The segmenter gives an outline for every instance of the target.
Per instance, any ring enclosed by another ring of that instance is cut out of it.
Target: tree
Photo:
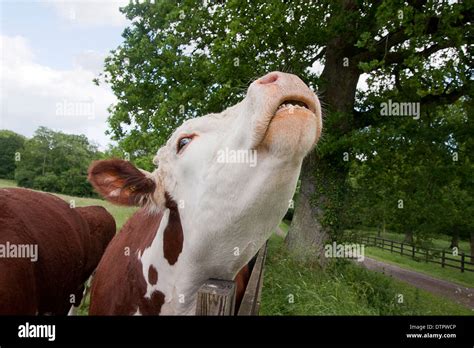
[[[19,150],[23,146],[25,139],[22,135],[16,133],[8,130],[0,130],[0,178],[9,179],[14,179],[15,163],[15,156]]]
[[[327,238],[337,238],[342,231],[349,165],[343,158],[346,153],[354,158],[352,135],[372,125],[385,122],[377,113],[355,108],[357,84],[362,73],[369,73],[371,90],[361,97],[374,112],[376,98],[385,88],[397,92],[399,101],[419,102],[423,105],[448,104],[472,92],[472,47],[468,46],[473,32],[465,25],[472,21],[473,8],[471,4],[415,0],[406,1],[388,0],[374,2],[351,0],[297,2],[290,1],[258,3],[237,1],[203,3],[195,1],[176,2],[168,0],[155,3],[131,3],[122,10],[133,23],[123,33],[124,41],[106,60],[103,81],[110,83],[118,101],[111,108],[109,123],[113,137],[129,152],[139,157],[154,152],[183,120],[210,112],[219,111],[242,98],[245,85],[255,77],[272,70],[289,70],[299,75],[312,87],[318,87],[326,108],[324,137],[317,149],[304,162],[301,177],[301,188],[287,242],[290,249],[308,248],[320,255]],[[325,65],[320,77],[312,68],[317,61]],[[450,55],[456,58],[432,59],[438,54]]]
[[[91,161],[100,157],[100,155],[95,145],[89,143],[88,139],[83,135],[73,135],[56,132],[44,127],[40,127],[31,139],[26,140],[24,146],[20,151],[21,155],[21,161],[17,162],[17,166],[15,174],[15,178],[19,186],[37,189],[45,191],[62,193],[81,196],[89,196],[93,195],[93,189],[87,181],[87,170]]]
[[[357,215],[364,215],[366,226],[379,218],[381,210],[386,213],[385,218],[391,230],[405,234],[405,242],[417,244],[426,244],[433,235],[442,234],[458,237],[467,238],[474,229],[473,214],[474,180],[474,169],[471,152],[472,141],[468,134],[474,133],[474,124],[472,120],[472,101],[466,98],[450,106],[427,109],[419,120],[405,120],[405,122],[392,125],[388,123],[367,129],[355,143],[362,144],[357,149],[360,160],[351,162],[350,175],[353,199],[357,203],[351,212],[357,221]]]

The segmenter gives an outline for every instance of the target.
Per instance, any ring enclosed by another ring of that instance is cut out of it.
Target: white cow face
[[[252,83],[249,88],[245,100],[219,114],[212,114],[187,121],[174,132],[165,146],[160,149],[154,161],[158,168],[154,175],[159,177],[168,193],[177,201],[181,201],[183,207],[203,204],[203,201],[213,201],[220,205],[234,196],[238,196],[249,189],[253,189],[251,193],[258,201],[261,191],[272,190],[272,182],[282,184],[282,171],[292,168],[298,172],[303,158],[318,140],[322,127],[320,105],[316,96],[297,76],[278,72],[273,72]],[[261,187],[255,187],[256,183],[262,183]]]
[[[303,158],[317,142],[321,133],[322,125],[320,105],[317,97],[297,76],[279,72],[272,72],[251,83],[244,100],[218,114],[212,114],[187,121],[177,129],[153,159],[158,168],[152,173],[139,171],[126,161],[100,161],[90,168],[90,181],[105,198],[117,203],[146,205],[152,210],[160,210],[164,208],[167,197],[173,199],[178,205],[186,242],[203,243],[221,239],[239,246],[249,238],[248,233],[259,233],[262,240],[268,236],[284,215],[295,189]]]

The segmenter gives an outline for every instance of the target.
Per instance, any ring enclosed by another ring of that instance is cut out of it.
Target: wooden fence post
[[[403,252],[404,244],[402,241],[401,246],[401,254],[403,257]]]
[[[442,260],[441,265],[443,269],[445,266],[445,250],[442,250]]]
[[[202,285],[197,294],[196,315],[203,315],[207,316],[216,315],[234,315],[235,307],[235,295],[236,289],[234,281],[211,279]]]
[[[392,239],[391,244],[391,250],[390,250],[392,254],[393,250],[393,247],[394,243]]]
[[[412,244],[411,247],[412,245],[412,259],[415,259],[415,253],[416,249],[415,251],[415,245]]]
[[[382,239],[382,250],[384,250],[384,243],[385,245],[384,241],[386,240]]]
[[[464,251],[461,255],[461,272],[464,272],[465,268],[465,255]]]

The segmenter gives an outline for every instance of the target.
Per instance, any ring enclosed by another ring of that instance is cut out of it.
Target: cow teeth
[[[308,109],[305,107],[300,105],[288,103],[284,103],[282,104],[276,109],[279,110],[286,108],[299,108]]]

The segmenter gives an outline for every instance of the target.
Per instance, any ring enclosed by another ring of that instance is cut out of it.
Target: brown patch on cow
[[[239,308],[243,298],[250,276],[250,269],[248,265],[245,265],[239,272],[236,276],[234,280],[236,285],[236,301],[235,305],[236,311],[237,312]]]
[[[161,308],[164,303],[165,299],[165,295],[162,292],[158,291],[154,291],[151,296],[150,299],[142,299],[138,308],[139,308],[141,314],[144,315],[156,315],[160,313],[161,312]]]
[[[176,203],[170,196],[166,191],[165,195],[166,199],[166,206],[170,211],[168,223],[164,232],[163,239],[163,244],[164,256],[167,260],[170,265],[173,265],[177,262],[178,258],[182,251],[183,247],[183,242],[184,238],[178,207]]]
[[[94,161],[89,168],[88,179],[95,189],[106,199],[114,203],[124,205],[144,205],[150,198],[156,187],[155,182],[134,166],[130,162],[117,159]]]
[[[148,271],[148,281],[151,285],[155,285],[157,283],[158,279],[158,273],[154,265],[150,265]]]
[[[125,224],[119,233],[115,236],[103,257],[98,267],[92,285],[89,315],[133,315],[138,309],[142,315],[158,315],[164,302],[164,294],[158,291],[154,292],[150,298],[145,298],[147,283],[143,274],[141,263],[137,256],[152,244],[162,220],[162,212],[153,214],[142,208],[135,213]],[[149,280],[153,280],[153,276],[148,269]],[[130,251],[129,255],[124,252],[125,248]]]

